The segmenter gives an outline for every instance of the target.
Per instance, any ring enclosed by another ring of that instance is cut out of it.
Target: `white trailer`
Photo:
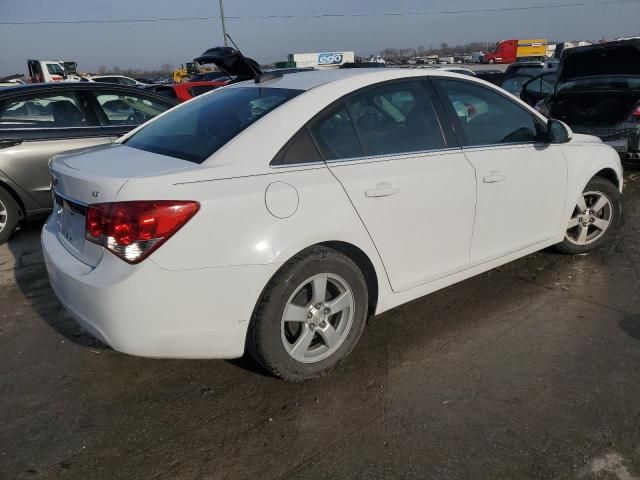
[[[296,62],[296,67],[301,68],[306,68],[310,67],[317,68],[334,68],[347,63],[355,63],[355,51],[343,51],[341,52],[328,52],[306,53],[293,53],[288,55],[288,62]]]

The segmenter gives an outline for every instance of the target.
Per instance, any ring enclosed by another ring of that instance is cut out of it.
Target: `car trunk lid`
[[[96,266],[102,258],[103,248],[85,240],[85,220],[87,206],[91,204],[116,201],[117,194],[130,179],[167,173],[197,167],[194,164],[178,159],[127,147],[117,144],[78,153],[57,155],[51,159],[50,166],[54,204],[53,221],[59,241],[77,259],[90,266]]]
[[[250,58],[246,57],[239,51],[231,47],[216,47],[207,50],[200,56],[193,60],[201,64],[214,64],[223,72],[230,76],[238,77],[234,81],[240,81],[254,78],[264,73],[256,61]]]
[[[640,75],[640,39],[638,40],[627,40],[573,48],[564,50],[558,73],[558,82],[564,82],[584,77],[617,75],[634,76]]]

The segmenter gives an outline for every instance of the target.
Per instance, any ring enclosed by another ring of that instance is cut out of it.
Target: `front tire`
[[[247,346],[250,353],[262,366],[274,375],[288,381],[302,381],[318,377],[330,371],[351,352],[363,332],[368,312],[368,294],[365,279],[360,269],[350,258],[335,250],[323,247],[313,247],[298,254],[277,273],[266,288],[254,312],[247,339]]]
[[[556,246],[564,254],[581,254],[590,252],[602,246],[612,238],[621,223],[622,217],[622,200],[620,192],[612,182],[601,177],[594,177],[587,185],[578,199],[571,217],[568,222],[564,240]]]
[[[7,191],[0,187],[0,245],[8,241],[17,226],[19,219],[19,209],[14,199]]]

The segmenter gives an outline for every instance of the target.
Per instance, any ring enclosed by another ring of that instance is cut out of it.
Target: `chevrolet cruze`
[[[120,352],[147,357],[196,358],[235,358],[247,351],[274,375],[295,381],[316,377],[330,370],[355,347],[368,317],[549,246],[571,254],[588,252],[609,241],[621,220],[622,169],[617,153],[595,137],[574,134],[562,122],[546,119],[513,96],[481,80],[436,70],[386,69],[349,69],[289,74],[233,84],[197,98],[163,114],[109,146],[54,157],[50,163],[55,209],[41,235],[51,285],[66,308],[87,330]]]

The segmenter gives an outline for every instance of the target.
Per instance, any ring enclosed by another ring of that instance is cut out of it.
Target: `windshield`
[[[124,142],[127,146],[151,152],[174,157],[200,164],[229,141],[253,123],[303,91],[290,89],[251,87],[238,88],[223,88],[213,93],[201,96],[159,118],[137,132]]]
[[[640,77],[616,76],[600,76],[598,77],[584,78],[562,82],[558,86],[558,92],[563,91],[586,91],[609,90],[640,90]]]
[[[47,63],[46,66],[49,73],[49,74],[53,75],[57,75],[64,76],[64,72],[61,66],[62,65],[57,64]]]

